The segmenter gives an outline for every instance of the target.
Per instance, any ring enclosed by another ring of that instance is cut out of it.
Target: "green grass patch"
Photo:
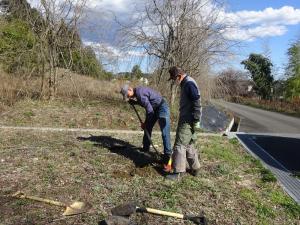
[[[277,180],[277,179],[270,170],[265,168],[262,164],[261,161],[249,155],[249,157],[248,158],[253,165],[254,166],[250,168],[245,171],[249,173],[255,174],[259,173],[260,175],[260,180],[264,183],[271,182],[276,182]]]
[[[236,138],[231,138],[233,139],[229,139],[229,143],[233,145],[239,145],[240,144],[238,139]]]
[[[292,218],[299,219],[300,215],[300,205],[295,202],[295,201],[285,194],[282,192],[277,190],[275,191],[271,191],[270,194],[271,199],[274,204],[278,204],[282,206],[285,210]]]
[[[28,112],[24,112],[23,115],[30,118],[31,117],[35,115],[32,111],[26,111]]]
[[[260,170],[262,183],[263,182],[276,182],[277,180],[276,178],[271,171],[265,168],[261,168]]]
[[[220,138],[215,137],[211,139],[213,140],[210,146],[210,148],[205,148],[203,151],[209,159],[219,160],[222,161],[226,161],[229,165],[236,166],[244,162],[246,160],[245,159],[242,155],[238,154],[236,154],[236,149],[235,151],[236,145],[237,144],[229,145],[224,143]]]
[[[264,201],[255,191],[250,189],[245,188],[240,191],[240,195],[243,199],[247,200],[250,204],[254,206],[256,209],[257,216],[263,220],[269,218],[274,218],[275,216],[275,214],[273,210],[268,204],[264,203]]]
[[[180,188],[178,184],[173,184],[175,185],[165,186],[158,190],[154,191],[149,194],[151,197],[155,197],[160,199],[161,200],[165,203],[165,210],[169,210],[173,211],[177,210],[176,206],[178,202],[178,189]]]

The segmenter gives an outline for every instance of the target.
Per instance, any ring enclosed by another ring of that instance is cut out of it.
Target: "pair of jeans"
[[[170,134],[170,114],[169,107],[166,101],[163,99],[161,104],[158,108],[154,110],[154,115],[150,117],[146,117],[145,128],[149,133],[149,134],[151,138],[152,130],[156,122],[158,121],[162,135],[163,144],[164,148],[164,154],[171,155],[172,153],[171,143]],[[149,151],[150,146],[150,142],[145,132],[144,131],[143,143],[143,147],[144,151]]]

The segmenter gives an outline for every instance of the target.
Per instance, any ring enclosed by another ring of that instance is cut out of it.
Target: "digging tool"
[[[118,206],[112,209],[111,211],[113,215],[122,216],[129,216],[134,213],[137,212],[145,213],[149,213],[157,215],[167,216],[182,219],[191,221],[199,225],[207,225],[207,219],[204,217],[203,212],[198,216],[189,215],[185,215],[177,213],[159,210],[157,209],[142,207],[137,206],[135,203],[128,203],[130,204],[126,204]]]
[[[58,206],[65,207],[65,212],[64,210],[63,216],[68,216],[80,214],[87,212],[87,204],[83,202],[76,201],[69,205],[66,204],[61,202],[43,198],[38,197],[34,196],[27,195],[24,193],[19,191],[12,195],[12,197],[14,197],[22,199],[28,199],[37,201],[42,202],[48,203],[49,204]]]
[[[156,151],[157,154],[160,155],[160,153],[156,148],[153,143],[150,135],[147,129],[145,128],[144,130],[147,137],[150,142],[150,143],[155,151]],[[137,110],[133,104],[130,104],[134,110],[141,124],[142,122],[143,124],[143,122]]]

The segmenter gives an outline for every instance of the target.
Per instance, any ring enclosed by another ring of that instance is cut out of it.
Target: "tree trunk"
[[[176,84],[172,83],[171,86],[171,100],[170,98],[171,107],[172,107],[174,106],[177,94],[178,86]]]

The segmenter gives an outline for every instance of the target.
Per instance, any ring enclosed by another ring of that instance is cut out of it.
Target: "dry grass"
[[[84,100],[99,99],[100,97],[105,98],[118,98],[120,86],[125,82],[116,80],[114,81],[110,81],[98,80],[93,78],[72,73],[66,70],[60,69],[58,72],[59,76],[57,95],[58,98],[68,98],[72,99],[81,98]],[[40,96],[41,84],[41,79],[36,77],[19,77],[15,75],[6,74],[0,70],[0,77],[1,81],[0,86],[0,101],[2,105],[6,105],[10,106],[21,100],[25,98],[32,98],[36,99],[39,98],[43,98],[43,96]],[[45,90],[43,94],[47,97],[47,90]]]
[[[101,98],[114,99],[120,99],[120,95],[119,92],[121,87],[124,83],[124,81],[120,80],[104,81],[106,80],[98,80],[91,77],[85,76],[80,75],[68,72],[69,71],[60,70],[60,74],[61,74],[58,87],[58,97],[77,98],[79,94],[79,96],[84,99],[88,100],[92,100]]]
[[[33,95],[39,87],[39,80],[30,79],[32,81],[26,83],[23,79],[10,76],[10,75],[2,73],[3,82],[0,85],[0,110],[1,116],[0,121],[2,125],[17,126],[35,126],[58,127],[85,128],[132,129],[136,130],[141,128],[134,112],[127,103],[126,105],[119,93],[120,87],[126,82],[121,80],[105,81],[99,80],[76,74],[69,74],[61,69],[58,90],[58,97],[51,101],[37,97],[33,99]],[[141,107],[137,107],[142,117],[144,116],[144,111]],[[172,128],[176,127],[176,119],[172,118]],[[179,110],[173,110],[172,115],[177,115]],[[134,87],[138,83],[132,83]]]
[[[27,97],[31,98],[36,96],[37,92],[37,87],[38,81],[35,79],[28,80],[10,75],[0,71],[0,81],[1,79],[0,86],[0,111],[1,109],[1,105],[4,109],[5,106],[11,106],[17,102],[19,100],[23,99]]]
[[[13,126],[26,126],[49,127],[83,128],[114,129],[131,129],[135,130],[139,129],[139,123],[132,109],[120,99],[102,99],[99,96],[99,100],[95,100],[85,101],[84,107],[79,101],[70,100],[68,101],[62,99],[53,101],[46,101],[44,100],[34,101],[30,99],[26,99],[18,102],[7,110],[1,114],[0,122],[2,125]],[[138,108],[142,111],[141,107]]]
[[[61,133],[0,131],[0,202],[0,221],[6,225],[45,224],[61,217],[61,208],[41,203],[4,197],[20,190],[32,195],[40,196],[67,202],[78,200],[89,202],[93,205],[94,213],[70,218],[53,223],[56,224],[95,224],[110,213],[110,209],[116,205],[130,201],[137,201],[140,205],[191,214],[198,214],[202,209],[212,224],[299,224],[300,214],[300,207],[284,193],[276,182],[263,182],[260,164],[248,155],[236,141],[229,141],[225,138],[199,138],[197,146],[201,155],[201,176],[196,178],[188,175],[179,182],[175,183],[164,180],[157,169],[150,164],[152,160],[151,156],[140,152],[138,147],[142,136],[120,135],[109,136],[104,133],[99,133],[93,136],[83,133]],[[132,217],[139,225],[174,224],[192,224],[186,221],[144,214]],[[154,141],[161,146],[160,139],[157,135]]]
[[[7,125],[26,125],[58,127],[107,128],[130,129],[139,129],[139,124],[135,115],[128,105],[123,102],[119,93],[120,87],[126,82],[117,80],[109,81],[98,80],[90,77],[68,73],[68,71],[60,70],[59,83],[56,100],[50,101],[39,96],[40,83],[40,79],[32,78],[27,80],[23,78],[14,76],[0,72],[0,103],[1,123]]]

